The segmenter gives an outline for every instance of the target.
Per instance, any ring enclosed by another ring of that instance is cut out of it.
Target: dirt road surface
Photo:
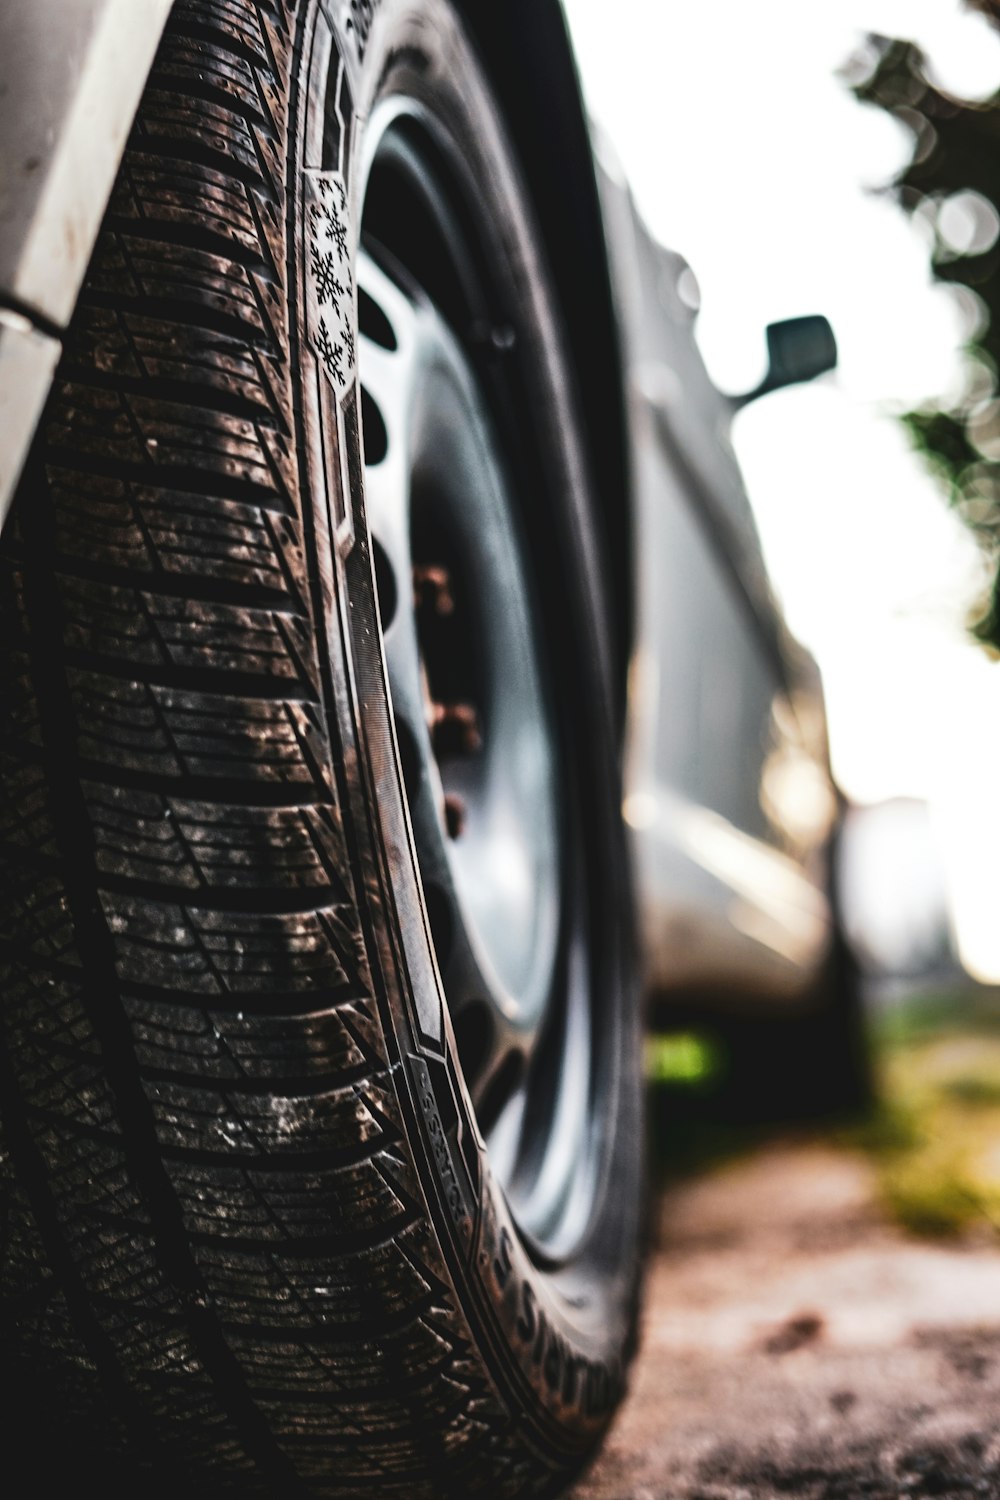
[[[911,1239],[885,1220],[866,1161],[830,1146],[795,1142],[773,1145],[665,1193],[649,1281],[644,1342],[628,1401],[598,1462],[572,1493],[573,1500],[921,1500],[925,1497],[1000,1497],[1000,1235],[944,1244]]]

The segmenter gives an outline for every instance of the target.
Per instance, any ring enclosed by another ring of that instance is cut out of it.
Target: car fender
[[[145,82],[173,0],[32,0],[26,4],[5,7],[0,27],[0,125],[5,157],[0,182],[0,428],[4,435],[0,465],[0,521],[5,514],[51,382],[60,349],[60,337],[72,314]]]

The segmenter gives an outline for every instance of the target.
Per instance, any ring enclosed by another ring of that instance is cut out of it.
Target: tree
[[[913,43],[872,35],[867,41],[873,65],[865,77],[851,85],[856,98],[892,113],[914,136],[910,162],[888,188],[907,213],[918,216],[933,229],[932,268],[936,278],[957,288],[967,312],[970,331],[965,347],[968,376],[962,396],[955,404],[928,404],[903,416],[913,443],[943,483],[950,501],[976,536],[991,564],[991,588],[974,628],[979,639],[1000,651],[1000,293],[1000,90],[982,102],[951,97],[933,84],[925,55]],[[1000,0],[968,0],[999,29]]]

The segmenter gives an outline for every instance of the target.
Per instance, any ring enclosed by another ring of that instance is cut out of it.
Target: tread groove
[[[67,372],[97,391],[103,389],[154,401],[160,400],[174,407],[187,406],[193,411],[210,410],[220,415],[249,421],[267,430],[287,436],[287,429],[270,405],[257,403],[223,391],[209,380],[186,382],[143,374],[132,377],[89,370],[78,378],[78,367],[70,365]]]
[[[271,261],[251,251],[237,240],[212,230],[209,226],[163,218],[133,219],[112,210],[107,225],[122,241],[130,241],[152,249],[166,247],[202,253],[228,263],[273,285],[279,284]]]
[[[250,64],[256,74],[263,66],[269,72],[272,85],[277,82],[277,67],[271,51],[258,53],[223,29],[208,22],[199,22],[189,13],[182,12],[178,16],[173,35],[194,41],[203,41]]]
[[[304,1175],[308,1176],[356,1169],[375,1162],[390,1151],[399,1139],[398,1133],[394,1132],[349,1148],[313,1152],[288,1150],[278,1152],[253,1154],[236,1150],[222,1152],[168,1145],[161,1145],[160,1152],[165,1161],[178,1165],[253,1174],[284,1176]],[[119,1147],[121,1138],[95,1127],[75,1122],[72,1132],[100,1144]],[[53,1130],[63,1128],[59,1117],[51,1111],[31,1105],[26,1112]]]
[[[221,807],[276,809],[302,809],[334,806],[334,800],[325,787],[315,786],[315,798],[305,798],[305,784],[245,779],[241,781],[233,777],[211,777],[180,773],[162,775],[117,766],[112,770],[103,763],[81,756],[77,761],[81,779],[96,786],[115,787],[160,795],[170,801],[210,802]],[[0,738],[0,750],[12,759],[32,763],[39,763],[37,746],[27,747],[16,741]]]
[[[312,915],[324,912],[333,906],[344,906],[348,898],[343,884],[338,882],[337,888],[312,886],[304,887],[257,889],[245,887],[190,887],[142,881],[127,876],[115,877],[99,869],[95,885],[99,891],[149,903],[195,911],[252,915]]]
[[[137,461],[131,462],[91,453],[81,453],[65,444],[50,442],[47,450],[51,461],[62,467],[72,466],[77,472],[100,478],[117,479],[150,487],[202,497],[207,493],[217,499],[235,501],[289,518],[293,515],[288,500],[280,494],[250,480],[237,478],[208,469],[201,470],[180,465],[170,466]]]
[[[300,600],[280,590],[261,585],[242,584],[225,578],[168,572],[160,568],[145,571],[101,564],[97,561],[53,550],[52,567],[57,577],[133,590],[137,593],[212,605],[229,606],[306,621],[308,616]],[[21,548],[10,547],[7,555],[10,560],[24,562]]]
[[[133,139],[130,149],[130,158],[141,164],[147,159],[159,165],[163,163],[181,163],[204,167],[239,183],[249,192],[272,204],[277,203],[277,196],[266,172],[262,167],[255,173],[233,156],[212,148],[194,137],[180,138],[158,134],[155,128],[148,127],[142,136]]]
[[[65,650],[64,657],[67,667],[93,675],[128,682],[141,682],[148,687],[170,689],[180,693],[282,704],[295,703],[319,706],[319,696],[311,686],[280,677],[274,678],[212,667],[199,668],[162,662],[130,663],[127,659],[109,657],[93,651],[70,647]]]
[[[214,333],[239,343],[249,350],[256,350],[277,359],[278,344],[273,332],[256,327],[249,321],[223,311],[212,305],[196,304],[185,299],[146,295],[130,296],[126,291],[106,292],[88,284],[86,288],[87,304],[93,308],[116,312],[133,310],[141,306],[143,315],[152,320],[201,332]],[[168,233],[157,234],[155,242],[167,245],[173,243]],[[71,450],[76,458],[77,451]]]

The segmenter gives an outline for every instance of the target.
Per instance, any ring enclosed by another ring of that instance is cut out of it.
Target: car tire
[[[729,1024],[724,1037],[727,1064],[723,1083],[726,1110],[743,1120],[804,1122],[862,1115],[874,1104],[875,1092],[861,975],[856,959],[843,928],[836,875],[840,832],[832,838],[829,854],[829,904],[833,922],[831,942],[812,1004],[796,1010],[794,1014],[768,1015]]]
[[[4,1352],[12,1431],[32,1434],[35,1469],[70,1442],[79,1464],[205,1494],[521,1496],[551,1491],[586,1462],[614,1413],[635,1339],[642,1185],[641,1050],[599,536],[555,302],[524,189],[486,78],[447,0],[177,0],[149,81],[1,551],[0,823],[4,892],[0,934]]]

